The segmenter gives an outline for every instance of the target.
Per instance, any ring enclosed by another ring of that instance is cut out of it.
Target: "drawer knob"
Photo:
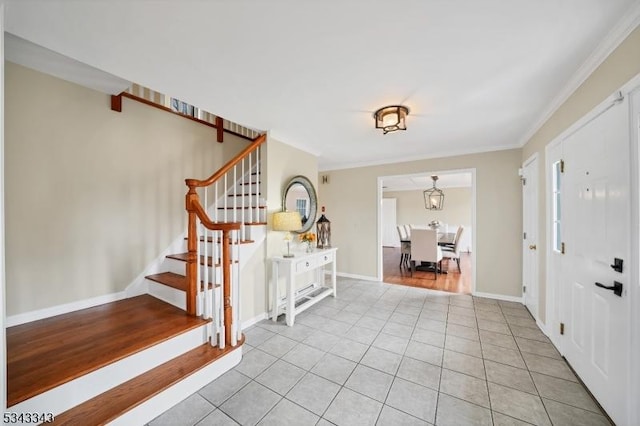
[[[309,262],[306,262],[306,266],[308,267],[309,266]]]

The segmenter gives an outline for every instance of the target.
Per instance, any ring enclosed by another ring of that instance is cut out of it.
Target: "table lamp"
[[[287,243],[287,253],[282,256],[288,258],[295,257],[290,251],[290,246],[291,236],[290,231],[296,231],[302,229],[301,215],[296,211],[284,211],[282,212],[274,213],[273,218],[272,229],[276,231],[286,231],[285,240]]]

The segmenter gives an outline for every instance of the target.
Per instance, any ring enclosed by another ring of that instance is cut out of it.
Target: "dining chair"
[[[401,256],[399,265],[401,268],[403,264],[408,265],[410,255],[410,251],[411,243],[405,229],[404,225],[397,225],[397,230],[399,235],[401,247]]]
[[[464,226],[460,226],[456,233],[455,242],[453,247],[443,247],[442,252],[443,258],[447,259],[447,267],[449,259],[453,259],[457,262],[458,270],[461,274],[460,259],[460,248],[461,236],[464,230]]]
[[[464,228],[463,226],[458,226],[453,240],[451,243],[443,243],[439,244],[444,248],[442,249],[448,249],[446,248],[453,250],[457,241],[458,241],[462,232]]]
[[[429,262],[434,264],[434,279],[437,279],[440,263],[443,258],[443,253],[437,242],[438,242],[437,232],[433,230],[423,229],[413,229],[411,236],[411,276],[416,269],[416,262]]]

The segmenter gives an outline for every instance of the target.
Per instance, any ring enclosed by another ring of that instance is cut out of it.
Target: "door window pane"
[[[552,207],[553,215],[553,248],[556,252],[560,252],[562,243],[561,234],[561,220],[562,216],[561,201],[561,182],[562,178],[561,167],[561,162],[559,160],[553,164],[552,174],[553,172],[553,209]]]

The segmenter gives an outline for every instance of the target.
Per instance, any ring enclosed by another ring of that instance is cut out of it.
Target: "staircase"
[[[266,233],[266,210],[260,189],[260,146],[267,138],[263,135],[258,137],[244,150],[206,180],[187,179],[186,205],[188,226],[183,250],[166,256],[161,271],[146,277],[147,294],[14,327],[7,328],[7,356],[8,412],[53,413],[56,424],[144,424],[202,387],[241,361],[243,337],[241,332],[239,306],[242,259],[249,259]]]

